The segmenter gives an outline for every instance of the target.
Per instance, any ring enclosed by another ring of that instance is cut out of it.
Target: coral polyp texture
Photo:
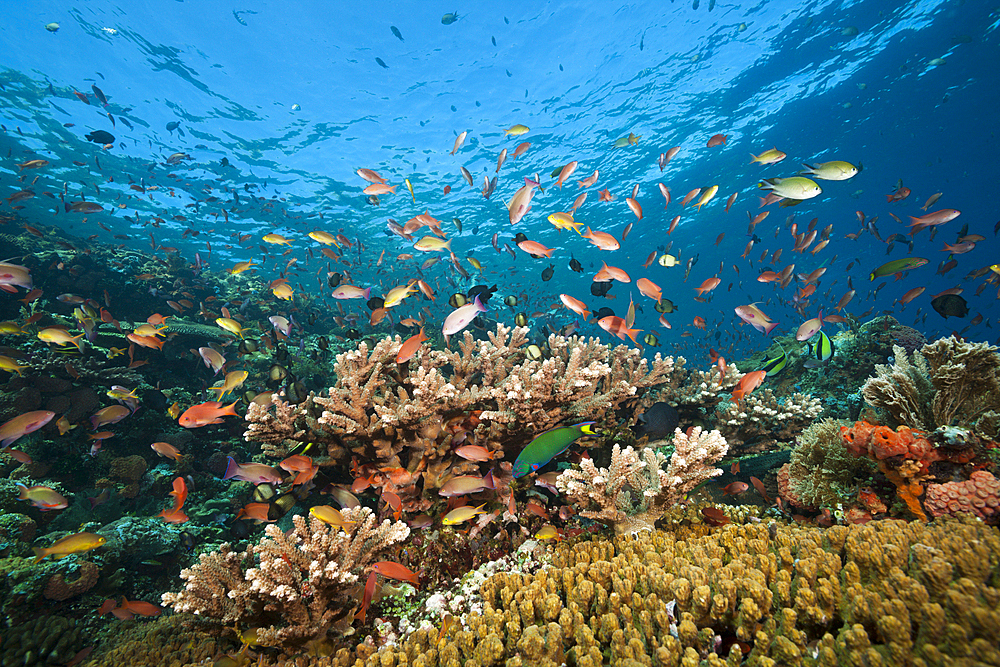
[[[708,534],[705,526],[686,526],[672,533],[653,531],[557,546],[550,565],[533,574],[497,573],[481,584],[482,612],[466,614],[461,627],[440,639],[437,628],[418,630],[391,646],[357,660],[328,664],[441,666],[460,665],[493,666],[707,665],[969,665],[1000,664],[996,640],[1000,626],[1000,533],[973,519],[949,520],[933,525],[892,521],[828,528],[732,524]]]

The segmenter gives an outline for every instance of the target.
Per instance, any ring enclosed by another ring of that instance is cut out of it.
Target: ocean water
[[[968,275],[996,263],[996,141],[998,9],[990,2],[567,2],[453,6],[437,3],[262,3],[240,8],[222,2],[32,2],[9,11],[3,27],[0,103],[3,197],[19,190],[17,162],[48,159],[34,187],[102,203],[106,211],[90,216],[62,213],[59,200],[41,196],[22,202],[25,219],[149,252],[153,241],[218,270],[248,259],[264,260],[263,277],[277,276],[293,256],[292,285],[332,304],[321,276],[326,260],[306,234],[318,228],[362,242],[347,252],[349,278],[377,294],[420,276],[445,296],[481,282],[523,298],[516,310],[492,300],[490,317],[508,322],[519,309],[556,329],[574,321],[557,299],[562,292],[624,316],[631,296],[637,301],[636,328],[656,333],[664,349],[685,351],[709,343],[746,353],[767,344],[733,314],[736,306],[757,301],[785,334],[822,310],[828,314],[851,285],[857,294],[844,313],[892,313],[933,337],[954,331],[989,340],[997,290]],[[794,176],[804,163],[846,160],[863,170],[848,181],[819,181],[823,194],[791,208],[760,207],[759,179]],[[444,223],[456,258],[472,276],[465,280],[444,261],[424,272],[416,268],[425,257],[385,229],[390,218],[402,223],[425,210]],[[567,210],[582,189],[576,183],[597,170],[600,174],[575,220],[618,237],[634,223],[620,250],[605,252],[545,221],[549,213]],[[957,208],[961,217],[908,243],[885,244],[859,221],[872,219],[881,239],[909,231],[908,221],[934,193],[943,193],[930,210]],[[755,280],[761,270],[779,271],[792,262],[797,275],[828,267],[813,297],[794,303],[795,280],[784,290]],[[633,283],[639,276],[653,280],[676,305],[668,331]],[[958,285],[972,312],[964,319],[944,319],[930,308],[931,295]],[[504,203],[535,174],[542,184],[525,219],[512,228]],[[590,281],[603,260],[629,272],[633,284],[614,284],[607,299],[590,296]],[[552,261],[494,251],[491,236],[512,246],[517,232],[554,249]],[[832,224],[828,245],[817,253],[794,253],[790,224],[802,233],[815,218],[819,231]],[[398,189],[374,206],[366,200],[357,168],[375,169]],[[901,278],[868,279],[874,267],[909,255],[930,260]],[[945,275],[934,274],[961,234],[984,237]],[[678,205],[685,192],[718,184],[718,195],[699,211]],[[641,267],[651,252],[668,247],[680,265]],[[753,165],[749,158],[775,146],[788,156],[780,164]],[[554,188],[553,170],[575,159],[579,166],[564,188]],[[259,239],[272,231],[292,239],[290,257]],[[498,155],[524,141],[532,146],[496,171]],[[746,257],[749,218],[769,210]],[[700,304],[693,289],[715,275],[722,283]],[[635,186],[644,215],[639,221],[624,202]],[[84,139],[94,129],[114,134],[107,148]],[[916,286],[927,290],[902,310],[896,300]],[[499,178],[491,199],[481,196],[483,176]],[[661,172],[656,158],[675,145],[681,149]],[[886,202],[899,183],[913,192],[901,202]],[[515,123],[531,128],[523,137],[504,136]],[[439,319],[448,312],[440,297],[429,312]],[[666,208],[657,184],[670,186],[673,200]],[[455,156],[449,153],[462,130],[469,137]],[[641,138],[618,149],[613,142],[632,133]],[[728,135],[724,146],[705,146],[714,134]],[[191,156],[177,165],[164,162],[178,151]],[[583,262],[583,274],[568,269],[571,256]],[[692,327],[695,315],[707,320],[706,333]],[[551,262],[556,270],[548,283],[539,275]],[[466,185],[459,168],[468,168],[476,185]],[[610,335],[580,321],[583,333]],[[616,197],[608,203],[597,200],[603,188]],[[130,184],[160,188],[138,193]],[[480,260],[482,277],[466,258]],[[679,214],[676,232],[665,232]]]

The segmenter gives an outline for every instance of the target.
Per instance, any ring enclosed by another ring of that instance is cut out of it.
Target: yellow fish
[[[383,308],[390,308],[400,303],[411,294],[418,290],[413,286],[413,282],[407,285],[401,285],[393,288],[385,295],[384,300]]]
[[[106,538],[89,532],[83,532],[64,537],[56,541],[50,548],[34,548],[35,558],[34,565],[49,556],[57,560],[72,554],[83,553],[106,544]]]
[[[107,357],[108,359],[112,359],[120,355],[124,354],[127,350],[127,348],[120,348],[110,347]]]
[[[451,251],[451,238],[444,242],[443,240],[433,236],[425,236],[415,243],[413,247],[418,250],[426,252],[436,252],[446,250]]]
[[[20,377],[23,366],[21,366],[13,359],[9,357],[0,355],[0,369],[12,372],[16,372]]]
[[[486,512],[482,509],[486,503],[477,507],[467,506],[458,507],[447,513],[442,519],[442,525],[454,525],[462,523],[471,519],[478,514],[485,514]]]
[[[69,335],[67,331],[63,329],[54,327],[50,327],[39,331],[37,335],[40,340],[47,343],[56,344],[60,346],[75,345],[82,353],[82,347],[79,341],[85,334],[80,334],[74,337]]]
[[[353,526],[356,522],[346,520],[339,510],[328,505],[311,507],[309,511],[311,515],[323,522],[335,527],[343,529],[347,533],[347,526]]]
[[[293,290],[287,283],[282,283],[272,288],[272,292],[277,298],[285,300],[291,300],[293,297]]]
[[[210,390],[218,392],[216,400],[221,401],[224,395],[240,387],[248,377],[248,372],[244,370],[230,371],[225,377],[223,385],[218,387],[211,387]]]
[[[231,268],[226,271],[232,275],[236,275],[243,272],[248,270],[252,267],[257,265],[253,264],[252,259],[245,262],[239,262]]]
[[[528,127],[522,124],[515,124],[504,132],[505,135],[513,136],[516,137],[527,133],[531,130]]]
[[[240,337],[241,339],[243,338],[242,327],[239,322],[229,318],[220,317],[216,319],[216,324],[221,328]]]
[[[310,238],[320,243],[327,245],[336,245],[339,249],[340,245],[334,236],[324,231],[314,231],[307,234]]]
[[[405,184],[407,188],[411,195],[411,199],[413,200],[413,203],[415,203],[415,197],[412,185],[408,179],[404,179]]]
[[[181,411],[179,403],[175,402],[174,404],[169,407],[167,411],[169,416],[173,419],[176,419],[179,415]]]
[[[262,240],[271,244],[278,244],[291,245],[291,241],[279,234],[273,233],[262,236]]]

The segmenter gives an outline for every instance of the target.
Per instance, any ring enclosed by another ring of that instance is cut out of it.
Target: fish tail
[[[238,400],[224,407],[221,414],[232,416],[240,416],[236,412],[235,407],[238,402]]]
[[[769,334],[777,327],[777,323],[775,322],[770,322],[769,324],[765,325],[764,326],[764,330],[765,336]]]
[[[33,564],[37,564],[47,556],[48,556],[48,551],[37,547],[33,547],[33,551],[35,555],[35,560],[34,558]]]
[[[228,464],[223,479],[227,480],[232,478],[239,474],[239,466],[232,457],[228,457]]]

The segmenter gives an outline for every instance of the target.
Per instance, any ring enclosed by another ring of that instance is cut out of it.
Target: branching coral
[[[869,378],[862,391],[867,403],[885,412],[891,426],[902,425],[931,431],[940,426],[964,426],[973,428],[982,416],[1000,411],[1000,358],[996,353],[997,348],[984,343],[971,343],[959,340],[952,336],[924,346],[910,357],[901,346],[893,346],[894,365],[876,365],[876,376]]]
[[[584,459],[579,470],[566,470],[557,477],[556,486],[574,504],[581,508],[581,516],[602,521],[613,526],[617,533],[630,533],[652,529],[665,508],[683,499],[684,495],[700,483],[723,472],[712,465],[723,457],[728,449],[725,439],[716,431],[703,434],[698,426],[687,436],[677,428],[673,441],[675,449],[667,470],[661,468],[667,457],[650,446],[637,452],[630,446],[623,450],[617,443],[613,446],[610,468],[597,468],[591,459]]]
[[[725,409],[718,411],[716,419],[731,448],[740,455],[773,449],[776,443],[786,443],[791,441],[824,410],[820,399],[801,393],[795,393],[779,401],[770,388],[743,398],[739,403],[732,400]]]
[[[338,355],[334,370],[338,379],[325,395],[310,395],[296,407],[278,399],[273,408],[251,407],[245,439],[263,441],[269,455],[283,456],[297,443],[312,442],[326,445],[328,458],[316,461],[325,466],[352,453],[368,461],[375,474],[392,469],[393,475],[376,474],[374,484],[400,495],[405,510],[422,510],[420,491],[438,489],[451,475],[475,473],[478,467],[453,455],[453,443],[472,440],[500,453],[506,445],[516,449],[536,434],[569,419],[606,420],[622,405],[643,406],[653,402],[646,390],[670,380],[675,368],[673,357],[645,360],[639,351],[622,345],[611,348],[592,338],[549,336],[546,359],[529,359],[526,350],[528,328],[509,328],[499,324],[488,340],[476,340],[468,330],[455,351],[422,348],[407,365],[396,364],[395,357],[403,340],[398,336],[384,338],[371,347],[363,341],[356,349]]]
[[[349,626],[351,613],[359,602],[353,594],[356,583],[366,575],[383,550],[407,538],[409,530],[405,523],[385,521],[377,526],[375,514],[365,507],[341,510],[345,519],[357,523],[350,532],[343,533],[313,517],[308,523],[302,515],[293,516],[294,528],[287,536],[273,524],[266,527],[266,536],[242,553],[233,552],[229,544],[223,544],[219,551],[202,554],[198,564],[181,572],[181,578],[189,582],[181,592],[163,594],[163,602],[179,612],[189,612],[227,625],[235,623],[242,628],[257,628],[257,642],[265,646],[295,646],[323,636],[332,628]]]

